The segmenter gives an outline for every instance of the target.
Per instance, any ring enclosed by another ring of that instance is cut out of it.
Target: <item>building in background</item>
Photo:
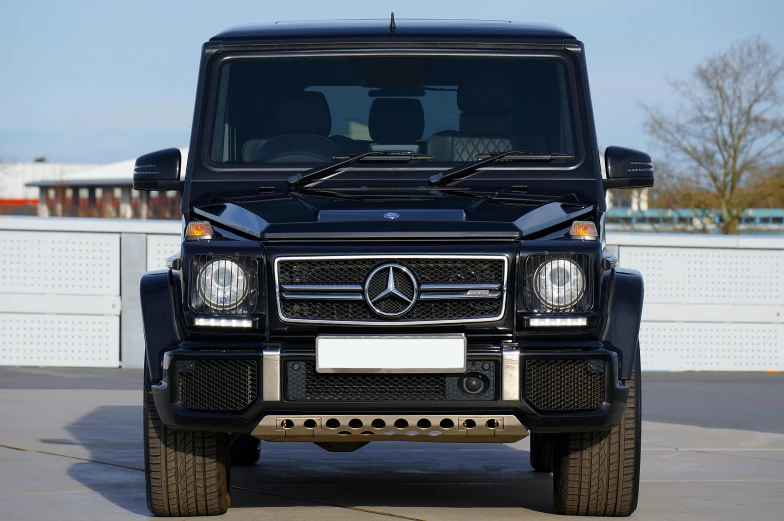
[[[64,174],[58,178],[31,182],[26,185],[37,191],[37,215],[41,217],[57,216],[156,219],[180,219],[180,194],[176,192],[140,192],[132,189],[132,180],[135,158],[119,162]],[[181,149],[183,165],[187,164],[188,149]]]
[[[27,163],[11,162],[13,163],[0,163],[0,215],[36,215],[39,195],[39,190],[35,187],[27,187],[27,183],[42,181],[57,181],[66,176],[101,166],[94,164],[80,164],[39,162]]]

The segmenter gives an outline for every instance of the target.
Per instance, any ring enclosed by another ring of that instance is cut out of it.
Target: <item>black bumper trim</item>
[[[629,392],[628,387],[618,382],[618,365],[616,353],[605,349],[575,350],[567,349],[529,352],[521,351],[521,362],[529,357],[544,358],[602,358],[607,360],[606,398],[604,403],[595,410],[575,412],[539,412],[524,400],[514,401],[466,401],[406,402],[394,401],[372,402],[263,402],[260,396],[242,414],[211,413],[187,410],[178,403],[172,389],[172,368],[176,366],[173,361],[184,358],[205,358],[258,357],[260,364],[262,357],[261,350],[253,352],[241,351],[198,350],[179,348],[167,354],[170,361],[164,373],[165,388],[160,386],[152,390],[156,408],[164,424],[177,428],[238,433],[249,433],[264,416],[270,415],[360,413],[424,413],[497,414],[502,413],[515,415],[526,428],[534,432],[567,432],[609,429],[621,420]],[[469,358],[488,358],[487,349],[474,353],[469,344]],[[288,354],[283,346],[281,364],[290,357],[302,358],[302,353]]]

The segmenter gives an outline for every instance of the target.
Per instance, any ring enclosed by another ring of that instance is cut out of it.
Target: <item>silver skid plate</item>
[[[385,441],[489,442],[510,443],[525,438],[528,434],[527,429],[513,415],[387,415],[304,415],[268,416],[262,419],[251,434],[265,441],[328,442]]]

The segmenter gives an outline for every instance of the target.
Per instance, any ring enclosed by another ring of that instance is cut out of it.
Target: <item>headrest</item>
[[[458,87],[457,96],[457,104],[459,109],[464,112],[476,112],[481,111],[496,114],[510,112],[514,105],[514,97],[508,88],[502,85],[495,85],[463,84]]]
[[[396,144],[412,143],[420,139],[424,131],[424,114],[422,106],[419,100],[410,98],[378,98],[373,101],[370,109],[368,125],[371,138],[377,143]]]
[[[272,119],[270,127],[273,131],[272,135],[277,136],[292,134],[311,134],[325,137],[330,135],[332,124],[329,106],[323,93],[314,91],[304,91],[291,96],[284,97],[277,102],[272,111]]]

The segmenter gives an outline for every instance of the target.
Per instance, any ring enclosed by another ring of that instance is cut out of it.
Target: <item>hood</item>
[[[397,200],[348,199],[299,195],[295,196],[277,194],[269,197],[241,198],[197,206],[193,208],[194,213],[229,228],[262,240],[397,239],[453,238],[474,239],[518,240],[563,224],[593,211],[593,205],[561,202],[532,203],[508,205],[485,202],[480,199],[454,196]]]

